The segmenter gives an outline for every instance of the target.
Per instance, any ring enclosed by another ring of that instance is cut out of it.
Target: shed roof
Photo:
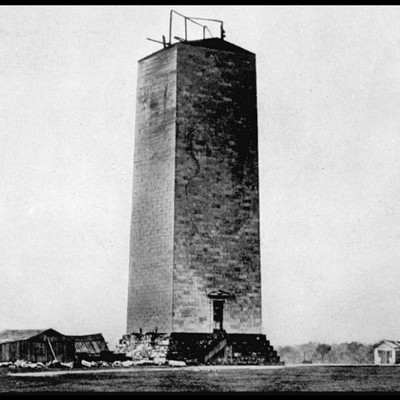
[[[12,330],[8,329],[10,330],[4,330],[0,332],[0,344],[10,342],[21,341],[26,340],[38,335],[39,334],[46,331],[48,329],[40,329],[18,330]]]
[[[108,350],[108,348],[104,338],[102,334],[98,332],[98,334],[85,335],[81,336],[67,336],[74,341],[75,345],[75,351],[83,353],[95,354],[99,353],[104,350]]]
[[[377,344],[372,347],[375,348],[380,346],[380,345],[385,343],[386,344],[393,348],[393,349],[400,348],[400,341],[392,340],[388,340],[384,339]]]

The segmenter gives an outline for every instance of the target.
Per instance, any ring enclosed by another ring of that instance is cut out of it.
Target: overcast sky
[[[233,7],[157,6],[123,7],[4,7],[0,8],[0,305],[0,329],[54,328],[65,334],[102,333],[112,346],[125,333],[127,299],[137,60],[162,48],[145,38],[159,39],[168,33],[170,8],[189,16],[221,19],[225,21],[226,40],[256,53],[259,123],[264,331],[274,346],[312,341],[329,342],[357,341],[373,342],[383,338],[400,339],[400,7]],[[192,30],[188,39],[199,39],[198,31]],[[209,25],[213,33],[218,36],[218,26]]]

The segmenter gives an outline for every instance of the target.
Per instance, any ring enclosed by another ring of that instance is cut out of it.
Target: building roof
[[[4,330],[0,332],[0,344],[10,342],[21,341],[29,339],[47,330],[45,329],[32,329],[28,330]]]
[[[75,351],[77,352],[84,353],[95,354],[99,353],[104,350],[108,350],[108,348],[104,338],[102,334],[98,333],[98,334],[85,335],[81,336],[67,336],[74,341],[75,345]]]
[[[385,343],[386,344],[394,349],[400,348],[400,341],[390,340],[388,340],[384,339],[377,344],[372,347],[375,348],[380,346],[380,345]]]

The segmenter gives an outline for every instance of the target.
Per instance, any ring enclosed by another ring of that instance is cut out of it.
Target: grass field
[[[244,367],[239,369],[189,369],[191,368],[158,370],[144,369],[133,369],[117,371],[86,373],[76,372],[63,375],[45,376],[18,376],[8,375],[6,370],[1,371],[0,378],[0,392],[53,392],[57,391],[68,392],[172,392],[187,391],[194,392],[249,391],[253,392],[270,391],[400,391],[400,367],[394,366],[320,366],[289,366],[281,368],[273,368],[253,369]]]

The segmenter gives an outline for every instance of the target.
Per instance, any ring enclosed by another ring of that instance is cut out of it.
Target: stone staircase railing
[[[217,342],[215,344],[212,348],[204,357],[204,363],[206,363],[211,359],[218,353],[227,347],[227,336],[225,332],[223,332],[223,337]]]

